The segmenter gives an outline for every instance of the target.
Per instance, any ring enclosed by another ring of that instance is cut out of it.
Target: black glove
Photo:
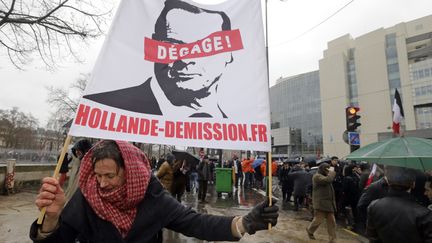
[[[277,200],[273,199],[272,202],[273,206],[269,206],[269,199],[267,196],[266,200],[260,203],[253,208],[247,215],[243,217],[242,222],[245,229],[248,234],[254,234],[256,231],[268,229],[269,222],[272,226],[276,226],[278,215],[278,210],[279,210],[278,206],[275,206]]]

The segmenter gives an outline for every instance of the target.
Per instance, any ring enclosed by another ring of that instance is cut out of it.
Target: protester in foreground
[[[385,169],[385,175],[387,179],[389,187],[389,191],[385,197],[372,202],[368,208],[367,234],[371,243],[379,242],[388,243],[404,243],[408,242],[413,243],[428,242],[432,242],[432,212],[426,208],[418,204],[410,194],[411,189],[414,188],[415,177],[415,171],[411,169],[399,167],[387,166]]]
[[[388,186],[387,179],[385,176],[378,180],[379,181],[374,182],[368,187],[366,189],[361,195],[357,205],[357,217],[358,215],[357,224],[358,222],[357,228],[361,233],[365,233],[366,228],[367,216],[367,209],[371,202],[377,199],[378,199],[382,198],[386,196],[388,191]]]
[[[64,193],[56,179],[49,177],[43,179],[41,188],[35,203],[39,209],[46,207],[46,213],[43,223],[40,227],[34,221],[30,230],[30,237],[35,242],[53,242],[72,243],[78,237],[94,243],[134,242],[162,242],[157,233],[164,227],[186,235],[209,241],[235,241],[240,239],[245,232],[252,234],[259,230],[267,229],[269,223],[274,226],[277,222],[278,212],[278,206],[269,206],[268,199],[254,207],[248,214],[242,217],[220,216],[201,214],[181,204],[165,191],[159,181],[152,175],[147,157],[140,150],[126,142],[105,140],[100,142],[91,149],[83,159],[80,174],[80,187],[71,200],[64,209],[65,200]]]
[[[321,163],[318,169],[318,172],[314,175],[312,179],[313,185],[313,195],[312,193],[313,200],[314,216],[313,220],[310,225],[306,229],[307,233],[310,239],[315,239],[314,233],[321,224],[325,218],[326,219],[327,225],[327,229],[329,237],[329,242],[336,242],[336,228],[335,213],[336,209],[335,194],[332,184],[336,174],[333,167],[326,163]]]

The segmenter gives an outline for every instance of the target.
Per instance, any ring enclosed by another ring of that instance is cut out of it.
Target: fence
[[[59,152],[52,150],[51,151],[45,150],[39,150],[17,149],[10,149],[0,148],[0,162],[4,164],[7,159],[16,159],[17,163],[56,163],[57,156],[59,155]]]

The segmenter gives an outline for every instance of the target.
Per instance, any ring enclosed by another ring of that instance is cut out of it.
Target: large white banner
[[[122,0],[111,29],[100,54],[70,130],[70,135],[114,139],[150,143],[213,148],[270,151],[270,118],[267,75],[261,4],[261,0],[229,0],[217,5],[205,5],[186,0]]]

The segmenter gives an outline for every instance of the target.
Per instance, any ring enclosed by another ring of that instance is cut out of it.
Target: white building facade
[[[329,42],[322,58],[319,62],[319,71],[324,155],[335,155],[342,157],[350,153],[349,146],[343,141],[342,134],[346,130],[345,115],[345,107],[350,106],[360,106],[361,124],[360,130],[361,146],[367,145],[391,134],[393,97],[396,88],[400,92],[405,115],[405,119],[401,126],[408,134],[432,139],[432,15],[412,21],[398,24],[389,28],[382,28],[353,39],[350,35],[346,35]]]

